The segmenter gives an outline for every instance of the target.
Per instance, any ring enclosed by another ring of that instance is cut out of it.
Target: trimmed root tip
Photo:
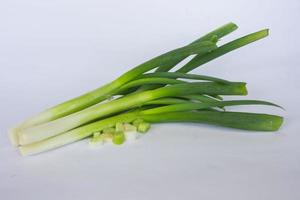
[[[20,155],[22,156],[26,156],[27,155],[26,151],[23,150],[22,146],[18,148],[19,150]]]
[[[21,146],[18,147],[18,148],[21,155],[22,156],[27,156],[35,154],[35,152],[31,151],[29,148]]]
[[[19,145],[18,138],[18,128],[14,127],[16,128],[12,128],[8,130],[9,139],[12,145],[16,147]]]

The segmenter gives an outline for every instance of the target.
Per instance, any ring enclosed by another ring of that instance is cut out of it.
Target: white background
[[[111,1],[90,0],[80,1],[76,0],[48,1],[29,0],[25,1],[0,0],[0,134],[0,199],[10,200],[15,199],[141,199],[178,199],[283,200],[300,200],[300,165],[299,104],[299,40],[300,0],[292,0],[211,1],[192,0]],[[198,124],[174,124],[154,125],[151,131],[135,144],[119,147],[109,146],[96,150],[90,149],[86,140],[57,150],[35,156],[21,157],[15,149],[10,146],[7,136],[7,129],[25,118],[46,108],[90,90],[112,80],[132,67],[156,55],[186,44],[207,32],[232,20],[240,26],[239,30],[224,39],[222,43],[243,35],[266,27],[270,28],[270,37],[231,53],[194,71],[200,73],[248,83],[249,98],[270,100],[285,107],[287,111],[259,106],[241,107],[234,110],[241,110],[272,113],[285,116],[285,123],[278,133],[249,132]]]

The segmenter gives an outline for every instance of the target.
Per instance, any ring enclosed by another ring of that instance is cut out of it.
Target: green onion
[[[128,123],[126,123],[122,126],[124,126],[124,130],[125,132],[129,132],[133,131],[133,132],[137,131],[137,128],[135,126]]]
[[[108,133],[108,134],[112,134],[117,130],[115,128],[111,127],[107,128],[105,128],[101,131],[105,134]]]
[[[113,136],[112,142],[117,145],[120,145],[124,143],[126,139],[124,134],[125,133],[121,131],[117,131]]]
[[[255,105],[263,105],[281,107],[271,102],[255,100],[223,100],[223,95],[247,95],[246,83],[229,81],[216,77],[194,74],[188,74],[188,72],[206,63],[227,53],[265,37],[269,34],[267,29],[250,34],[218,47],[216,43],[223,37],[235,30],[237,26],[233,23],[229,23],[209,33],[189,44],[156,57],[130,70],[111,82],[95,90],[51,108],[25,121],[11,130],[9,134],[13,144],[18,146],[22,155],[31,155],[57,148],[85,138],[90,138],[90,144],[103,144],[107,142],[119,145],[137,139],[139,134],[147,132],[150,128],[150,123],[182,122],[205,123],[240,129],[256,131],[278,131],[284,119],[276,115],[225,111],[226,106]],[[168,72],[180,62],[191,55],[195,55],[188,63],[175,72]]]
[[[103,142],[110,143],[114,142],[113,141],[113,137],[115,133],[116,132],[110,133],[112,132],[107,132],[102,134],[101,135],[101,136],[103,140]]]
[[[148,132],[149,128],[150,130],[150,124],[146,122],[143,122],[139,124],[137,128],[137,131],[141,133],[145,133]]]
[[[90,139],[90,144],[94,146],[95,145],[103,144],[104,142],[104,140],[102,134],[99,133],[101,132],[97,132],[95,133],[94,133],[92,137]]]

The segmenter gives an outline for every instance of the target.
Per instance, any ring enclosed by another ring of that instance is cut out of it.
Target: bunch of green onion
[[[176,122],[183,122],[206,123],[239,129],[259,131],[275,131],[279,129],[283,121],[282,117],[274,115],[239,112],[229,112],[224,110],[228,106],[258,104],[275,106],[280,107],[275,104],[266,101],[252,100],[223,100],[223,95],[247,95],[246,84],[242,82],[234,82],[215,77],[192,74],[188,72],[202,65],[231,51],[268,36],[268,28],[237,39],[221,46],[216,45],[220,39],[238,28],[233,22],[222,26],[187,45],[163,54],[135,67],[109,83],[85,94],[50,108],[26,120],[11,130],[9,134],[12,144],[18,147],[22,155],[35,154],[53,149],[90,137],[90,143],[98,143],[111,142],[118,145],[138,136],[137,132],[144,133],[148,131],[151,123]],[[171,71],[176,65],[190,56],[194,56],[191,60],[176,71]]]

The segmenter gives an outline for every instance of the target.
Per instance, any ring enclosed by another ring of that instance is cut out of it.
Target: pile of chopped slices
[[[242,82],[234,82],[215,77],[188,73],[194,69],[210,61],[236,49],[268,36],[268,28],[242,37],[220,46],[216,45],[220,39],[238,28],[233,22],[218,28],[187,45],[163,54],[135,67],[111,82],[94,90],[46,110],[26,120],[21,124],[10,130],[9,134],[12,144],[18,148],[22,155],[31,155],[54,149],[90,137],[90,144],[103,144],[107,142],[119,145],[127,141],[134,140],[140,135],[148,131],[151,123],[180,122],[205,123],[233,128],[256,131],[275,131],[279,129],[283,121],[281,116],[266,114],[226,111],[226,107],[231,106],[260,104],[281,107],[270,102],[257,100],[223,100],[223,96],[230,95],[247,95],[246,83]],[[190,56],[194,57],[176,71],[172,70],[178,64]]]
[[[90,143],[93,147],[97,147],[106,143],[111,144],[121,145],[122,144],[126,141],[127,142],[131,142],[136,140],[143,134],[147,132],[150,128],[150,123],[145,122],[141,119],[137,119],[131,123],[119,123],[121,122],[116,123],[115,127],[106,128],[99,132],[95,132],[90,139]]]

